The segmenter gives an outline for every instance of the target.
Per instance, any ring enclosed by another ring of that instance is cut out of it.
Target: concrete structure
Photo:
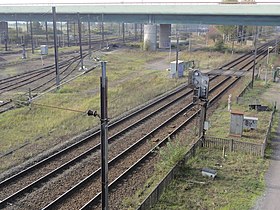
[[[197,3],[173,3],[172,1],[164,3],[129,3],[107,3],[61,4],[44,4],[4,5],[2,4],[0,8],[0,21],[28,21],[32,20],[39,21],[52,21],[51,7],[55,5],[57,14],[57,21],[62,21],[77,20],[77,12],[79,12],[82,21],[99,22],[102,20],[105,22],[156,24],[214,24],[237,25],[271,25],[278,26],[280,22],[280,3],[267,3],[245,4],[221,4],[217,2],[201,4]]]
[[[171,24],[160,24],[159,35],[159,48],[165,48],[163,49],[170,48],[171,44],[171,37],[170,39],[171,33]]]
[[[217,171],[209,168],[203,168],[202,170],[202,174],[203,176],[207,176],[213,179],[217,176]]]
[[[156,50],[157,46],[157,26],[153,24],[148,24],[150,25],[144,25],[144,49],[147,50],[152,50],[152,51]]]

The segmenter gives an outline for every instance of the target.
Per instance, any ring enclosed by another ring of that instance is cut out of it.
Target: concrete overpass
[[[138,23],[145,24],[144,29],[144,44],[153,50],[156,48],[157,38],[157,30],[156,25],[160,24],[159,46],[162,48],[170,48],[171,24],[210,24],[233,25],[253,25],[276,26],[280,25],[280,3],[273,3],[266,2],[254,4],[221,4],[216,2],[208,3],[188,3],[180,2],[132,3],[129,4],[117,3],[111,4],[60,4],[4,5],[0,6],[0,21],[47,21],[51,22],[53,20],[52,11],[52,7],[56,6],[56,13],[57,21],[65,22],[68,21],[78,21],[77,16],[78,12],[81,22],[101,22]]]
[[[132,4],[58,4],[54,5],[50,4],[44,4],[38,5],[34,4],[30,5],[0,5],[0,21],[52,21],[52,12],[51,7],[55,5],[57,13],[57,20],[60,21],[77,20],[77,13],[79,12],[82,21],[100,22],[103,18],[103,22],[123,22],[128,23],[159,24],[213,24],[236,25],[255,25],[276,26],[280,25],[280,3],[262,4],[220,4],[216,3],[202,4],[189,4],[180,2],[180,3],[173,2],[173,3],[142,4],[138,3]]]

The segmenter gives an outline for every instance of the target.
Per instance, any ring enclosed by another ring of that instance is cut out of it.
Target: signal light
[[[209,84],[209,77],[204,75],[198,70],[194,70],[192,73],[192,77],[191,82],[194,87],[195,87],[196,91],[194,91],[194,95],[200,99],[206,99],[208,98]]]

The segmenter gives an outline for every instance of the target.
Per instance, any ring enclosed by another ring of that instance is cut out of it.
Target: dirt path
[[[267,172],[265,178],[266,185],[266,189],[264,194],[257,202],[255,206],[252,210],[276,210],[280,209],[280,178],[279,174],[280,172],[280,122],[279,122],[276,133],[275,133],[274,137],[271,142],[271,144],[273,151],[271,157],[269,170]],[[273,86],[266,94],[265,92],[264,98],[265,98],[271,101],[277,101],[277,105],[278,111],[280,108],[280,82],[278,79],[278,83]],[[279,112],[274,116],[280,118],[280,114]]]

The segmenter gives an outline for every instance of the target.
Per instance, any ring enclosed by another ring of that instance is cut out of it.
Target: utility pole
[[[74,38],[75,44],[77,47],[78,43],[77,45],[76,32],[76,23],[74,21],[73,25],[74,23]]]
[[[200,119],[199,134],[199,138],[201,135],[204,140],[205,131],[204,126],[206,118],[206,114],[207,110],[208,100],[204,100],[202,101],[201,99],[201,103],[200,106],[201,104]]]
[[[30,30],[31,42],[32,54],[34,54],[34,47],[33,34],[33,28],[32,24],[33,26],[32,21],[30,21]]]
[[[102,185],[102,196],[101,194],[102,202],[102,210],[108,210],[108,126],[107,105],[107,86],[106,65],[106,61],[102,61],[101,64],[102,71],[102,75],[100,79],[101,83],[100,89],[101,95],[101,175],[102,181],[101,179]]]
[[[5,51],[8,51],[8,36],[6,32],[4,32],[4,41],[5,47]]]
[[[77,13],[78,19],[78,25],[79,39],[80,53],[81,68],[82,71],[84,69],[83,60],[82,44],[82,39],[81,28],[81,24],[80,15],[81,14]]]
[[[91,44],[91,28],[90,15],[88,15],[88,40],[89,44],[88,42],[89,48],[90,51],[92,47]]]
[[[57,38],[56,21],[56,8],[54,7],[52,7],[53,21],[53,26],[54,42],[54,46],[55,56],[55,60],[56,76],[56,83],[57,89],[59,89],[60,81],[59,73],[58,58],[58,53],[57,42]]]
[[[254,49],[255,47],[254,52],[254,58],[253,69],[252,76],[252,80],[251,85],[253,89],[254,86],[254,81],[255,77],[254,79],[255,75],[256,65],[257,49],[257,45],[258,31],[258,26],[256,26],[256,29],[254,43]]]
[[[63,31],[62,20],[60,23],[60,32],[61,30],[60,37],[60,42],[59,46],[61,47],[65,44],[61,44],[63,43]]]
[[[105,43],[104,36],[104,14],[102,14],[102,21],[101,26],[102,40],[102,46],[101,49],[104,45],[104,41]]]
[[[17,45],[19,41],[19,32],[18,25],[17,16],[15,13],[16,25],[16,41]]]
[[[67,21],[67,27],[66,25],[67,29],[67,46],[70,47],[70,41],[69,28],[69,21]]]
[[[46,43],[48,46],[48,40],[49,42],[48,35],[48,23],[49,22],[45,21],[45,33],[46,39]]]
[[[122,24],[122,35],[123,43],[125,43],[125,27],[123,22]]]
[[[203,144],[205,132],[205,127],[204,127],[206,116],[208,102],[209,84],[209,78],[207,75],[203,75],[199,70],[194,70],[191,76],[191,78],[189,82],[192,86],[193,84],[194,92],[194,96],[193,100],[195,104],[196,103],[200,105],[201,108],[200,115],[199,133],[199,137],[202,137],[202,144]],[[199,102],[197,103],[198,99],[200,102],[199,104]]]
[[[176,74],[177,78],[179,78],[178,65],[178,60],[179,54],[178,56],[179,52],[179,36],[177,32],[176,37]]]
[[[143,24],[140,24],[140,43],[142,41],[143,37]]]
[[[278,40],[277,31],[277,27],[275,27],[276,40],[275,41],[275,53],[277,56],[278,50]]]
[[[134,30],[135,38],[135,42],[137,39],[137,34],[138,36],[137,31],[137,24],[135,22],[134,26]]]

